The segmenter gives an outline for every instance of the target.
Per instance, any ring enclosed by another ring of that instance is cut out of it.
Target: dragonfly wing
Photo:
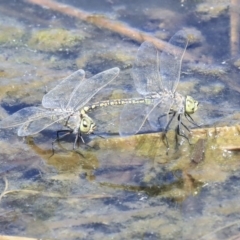
[[[74,90],[70,96],[69,101],[67,107],[77,110],[88,103],[93,96],[95,95],[117,77],[120,71],[120,69],[116,67],[111,69],[110,69],[97,74],[94,76],[86,80],[87,81],[82,81]]]
[[[52,115],[48,117],[44,117],[40,119],[34,120],[36,121],[27,122],[22,125],[18,128],[18,136],[27,136],[36,134],[40,132],[51,125],[62,120],[63,119],[67,117],[67,115],[63,117],[64,116],[54,115],[52,113]]]
[[[43,107],[47,108],[56,109],[65,109],[69,101],[69,99],[71,95],[76,88],[77,90],[79,86],[83,81],[81,80],[84,80],[85,74],[84,70],[80,69],[79,69],[63,80],[54,88],[46,94],[43,96],[42,103]]]
[[[169,121],[169,115],[170,109],[174,101],[173,98],[168,97],[170,98],[160,99],[155,99],[153,105],[147,107],[147,117],[153,131],[164,131]]]
[[[170,44],[178,48],[173,48],[169,47],[165,49],[164,50],[161,54],[160,57],[160,69],[162,84],[164,88],[168,90],[168,91],[175,92],[176,89],[179,82],[181,71],[181,66],[183,57],[186,50],[187,44],[188,43],[185,31],[184,30],[180,30],[170,39],[169,44]]]
[[[0,128],[9,128],[18,126],[23,124],[27,122],[34,121],[41,118],[48,116],[51,113],[47,110],[42,108],[36,107],[26,107],[16,112],[8,117],[4,119],[0,122]]]
[[[132,76],[134,80],[135,86],[137,90],[140,94],[144,95],[148,94],[152,92],[158,92],[162,89],[161,86],[161,82],[159,70],[159,54],[156,48],[149,42],[143,42],[139,48],[138,50],[136,59],[133,66],[132,72]]]
[[[144,104],[128,104],[126,105],[125,105],[121,113],[120,118],[120,122],[119,133],[121,136],[125,136],[132,135],[139,133],[141,131],[142,131],[147,119],[146,117],[146,113],[145,108],[146,110],[146,105]]]

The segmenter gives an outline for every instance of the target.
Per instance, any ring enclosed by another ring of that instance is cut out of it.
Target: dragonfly
[[[177,116],[178,123],[177,128],[177,134],[188,139],[187,137],[181,129],[182,126],[188,130],[187,126],[182,121],[182,116],[185,116],[187,120],[193,124],[198,126],[190,115],[196,112],[199,104],[195,99],[190,96],[184,96],[176,91],[179,83],[181,72],[182,60],[188,44],[187,34],[184,30],[180,30],[169,40],[169,44],[174,47],[167,47],[159,54],[158,50],[149,42],[143,42],[138,50],[132,71],[132,75],[137,92],[142,96],[144,100],[142,104],[131,104],[125,105],[120,117],[120,135],[130,135],[138,133],[148,121],[152,129],[156,131],[162,130],[165,134],[167,132],[171,123],[175,116]]]
[[[179,83],[181,72],[182,60],[188,44],[185,31],[180,29],[169,41],[169,43],[172,48],[165,48],[160,55],[158,51],[151,43],[146,41],[142,43],[138,50],[135,62],[134,62],[132,70],[132,75],[137,92],[142,96],[138,98],[119,99],[103,101],[94,104],[89,108],[105,106],[124,105],[123,109],[120,115],[120,123],[119,132],[121,136],[133,135],[141,132],[148,121],[152,130],[167,132],[172,121],[177,114],[178,123],[176,131],[177,129],[177,134],[184,137],[188,140],[181,128],[182,126],[189,131],[188,127],[182,122],[182,116],[185,116],[188,121],[194,125],[198,126],[190,115],[197,111],[199,103],[195,99],[190,96],[184,96],[176,91]],[[167,147],[169,147],[167,138],[166,137]]]
[[[85,71],[81,69],[76,71],[61,81],[58,85],[43,96],[41,107],[36,107],[34,106],[21,109],[0,122],[0,129],[18,127],[18,131],[17,132],[18,136],[27,136],[36,134],[55,123],[60,123],[69,129],[67,130],[61,130],[56,134],[67,131],[67,134],[71,133],[75,134],[75,139],[73,148],[75,148],[78,140],[80,139],[84,142],[82,135],[85,134],[91,134],[96,129],[96,125],[92,118],[88,116],[87,112],[90,108],[85,108],[85,105],[101,90],[111,82],[119,75],[120,69],[116,67],[99,73],[88,79],[85,78]]]

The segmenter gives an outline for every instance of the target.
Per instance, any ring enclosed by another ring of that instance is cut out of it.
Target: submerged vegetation
[[[52,141],[56,138],[55,131],[57,126],[44,131],[33,138],[18,138],[14,131],[0,130],[1,153],[0,158],[0,234],[17,238],[24,236],[34,239],[109,239],[233,239],[239,236],[238,224],[240,171],[239,156],[240,145],[239,110],[239,82],[238,51],[232,43],[237,42],[238,30],[234,28],[239,21],[235,15],[236,11],[229,11],[229,1],[179,1],[170,1],[172,5],[139,1],[137,9],[133,2],[127,5],[114,1],[96,1],[91,12],[83,11],[84,6],[72,6],[53,1],[27,0],[1,4],[0,33],[1,64],[0,69],[0,92],[1,104],[0,115],[2,119],[24,107],[41,105],[41,99],[64,78],[79,68],[86,69],[86,81],[97,73],[116,66],[122,69],[117,81],[105,88],[104,99],[136,97],[135,87],[130,72],[140,42],[147,40],[153,42],[160,51],[164,48],[170,36],[183,26],[191,41],[183,61],[181,81],[178,88],[179,92],[194,96],[200,103],[194,119],[201,126],[188,133],[189,141],[176,135],[173,128],[167,133],[170,149],[166,152],[166,143],[161,133],[146,133],[127,137],[111,136],[118,133],[119,114],[122,110],[121,106],[93,111],[89,114],[97,124],[96,135],[85,137],[85,143],[73,151],[71,146],[74,140],[71,136],[55,144],[55,154],[52,155]],[[98,96],[94,96],[93,103],[102,99]],[[226,31],[226,26],[230,26],[231,31]]]

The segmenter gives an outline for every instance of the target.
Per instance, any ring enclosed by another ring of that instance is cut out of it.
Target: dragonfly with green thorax
[[[133,77],[136,88],[141,97],[137,98],[117,99],[101,101],[91,104],[89,102],[99,91],[105,87],[117,77],[119,73],[119,68],[113,68],[100,73],[86,80],[84,71],[80,69],[65,79],[43,97],[42,102],[42,107],[28,107],[20,110],[0,122],[0,128],[7,128],[18,127],[18,136],[25,136],[33,135],[40,132],[54,123],[61,123],[68,128],[67,133],[72,133],[76,134],[74,145],[74,149],[77,141],[80,137],[84,143],[81,134],[92,134],[96,126],[95,122],[89,117],[87,113],[97,108],[118,105],[125,105],[120,116],[120,123],[119,132],[121,136],[132,135],[139,133],[148,121],[154,131],[167,131],[170,124],[176,115],[178,119],[177,133],[182,136],[187,137],[181,132],[180,127],[183,126],[188,129],[180,119],[183,114],[191,123],[195,124],[191,116],[197,109],[199,103],[190,96],[184,97],[176,91],[180,78],[182,60],[187,46],[187,39],[184,31],[179,31],[169,41],[170,44],[177,47],[176,51],[174,47],[170,52],[167,48],[160,55],[156,48],[149,42],[144,42],[139,48],[132,72]]]
[[[172,47],[164,49],[160,55],[158,51],[150,42],[143,42],[138,50],[136,59],[133,66],[132,74],[137,92],[142,96],[138,98],[118,99],[98,102],[88,107],[92,109],[96,107],[120,105],[125,105],[120,116],[120,127],[119,132],[121,136],[133,135],[141,132],[147,122],[148,122],[152,130],[157,131],[162,131],[166,133],[173,119],[177,116],[178,123],[177,128],[177,134],[188,139],[181,128],[182,126],[188,130],[188,128],[182,121],[182,116],[185,116],[187,120],[193,124],[198,126],[194,121],[191,116],[198,109],[198,101],[194,100],[191,96],[183,96],[176,91],[180,80],[182,60],[188,44],[187,34],[184,30],[180,30],[170,39],[169,43]],[[168,142],[166,137],[166,139],[168,148]]]
[[[67,130],[62,130],[58,131],[58,135],[61,132],[67,132],[66,134],[72,133],[76,135],[74,145],[74,149],[79,138],[84,142],[81,134],[92,134],[96,126],[96,125],[92,118],[89,117],[86,110],[89,108],[84,108],[93,97],[117,77],[120,71],[117,67],[102,72],[88,79],[85,79],[85,73],[83,69],[78,70],[63,80],[53,89],[43,96],[42,103],[42,107],[27,107],[20,110],[11,115],[0,122],[0,129],[18,127],[18,136],[27,136],[36,134],[55,123],[60,123],[69,129]]]

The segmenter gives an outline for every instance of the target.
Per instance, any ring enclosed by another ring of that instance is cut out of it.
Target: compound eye
[[[95,125],[93,121],[90,117],[86,116],[84,116],[81,121],[80,128],[80,132],[85,134],[89,134],[92,133],[95,127]]]
[[[88,124],[86,120],[84,118],[83,123],[83,127],[87,128],[88,126]]]
[[[90,127],[89,122],[85,119],[83,118],[81,122],[80,129],[81,132],[84,133],[88,133],[90,129]]]

